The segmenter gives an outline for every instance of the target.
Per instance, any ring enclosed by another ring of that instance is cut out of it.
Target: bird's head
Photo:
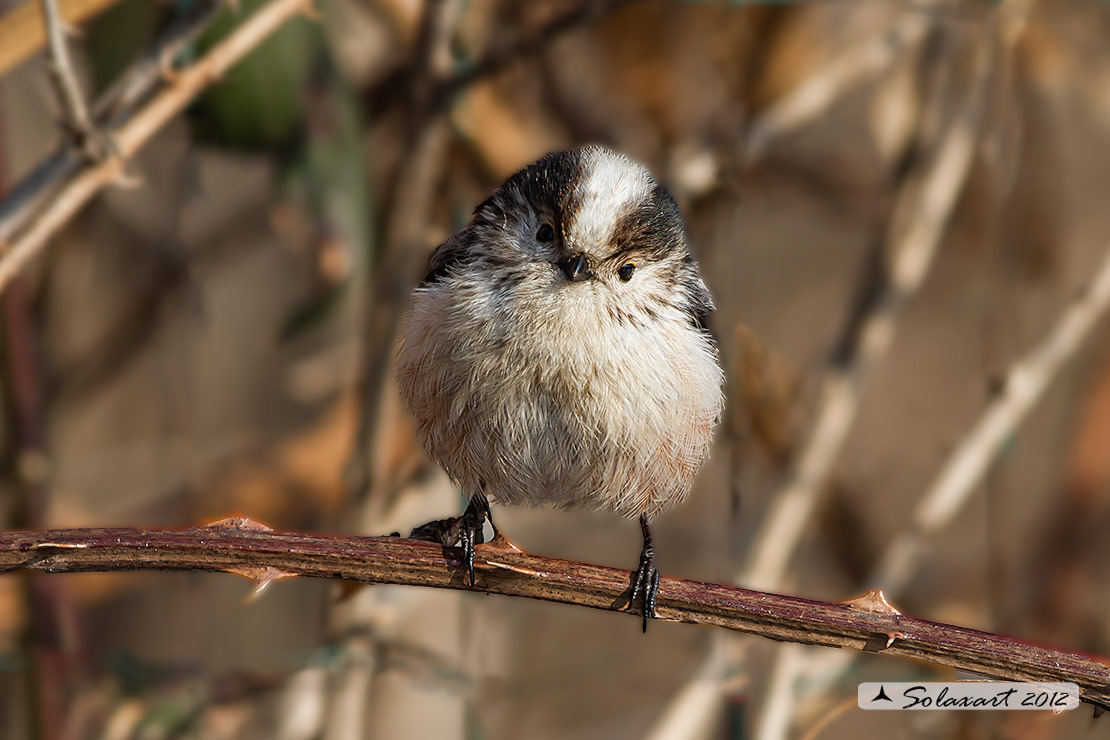
[[[477,266],[509,290],[520,287],[547,292],[562,302],[578,303],[589,300],[606,310],[648,316],[661,307],[679,308],[700,323],[712,306],[687,247],[682,221],[675,201],[642,165],[603,147],[591,146],[580,149],[553,153],[509,177],[489,198],[478,206],[468,230],[469,254]]]

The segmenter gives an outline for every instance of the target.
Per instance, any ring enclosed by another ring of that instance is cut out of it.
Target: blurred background
[[[676,195],[718,310],[711,320],[728,372],[728,415],[692,498],[655,524],[658,563],[664,573],[838,601],[879,585],[903,612],[1089,653],[1110,654],[1110,326],[1102,317],[1057,360],[1032,369],[1046,385],[1026,416],[1007,416],[1002,435],[970,457],[976,473],[937,505],[941,471],[974,446],[980,418],[1011,399],[1011,369],[1036,358],[1110,251],[1110,6],[1093,0],[903,0],[775,3],[639,0],[319,0],[320,20],[293,19],[161,131],[129,165],[126,184],[103,190],[2,293],[0,525],[7,529],[92,526],[188,527],[238,513],[283,530],[384,534],[462,511],[462,498],[420,449],[391,379],[394,330],[428,255],[504,177],[551,150],[600,141],[646,163]],[[223,573],[0,575],[0,737],[49,739],[664,738],[1105,738],[1108,718],[1092,721],[1090,707],[1067,713],[863,713],[854,706],[859,681],[955,679],[955,673],[897,658],[793,647],[693,626],[653,622],[645,637],[631,616],[480,594],[286,580],[251,599],[251,583]],[[98,0],[61,3],[84,14],[69,45],[82,87],[94,101],[174,29],[191,29],[175,60],[188,65],[264,2],[247,0],[219,9],[205,0]],[[0,192],[11,190],[59,147],[63,135],[41,45],[16,58],[31,4],[5,0],[0,26]],[[498,524],[525,550],[633,568],[640,544],[637,524],[610,515],[494,508]]]

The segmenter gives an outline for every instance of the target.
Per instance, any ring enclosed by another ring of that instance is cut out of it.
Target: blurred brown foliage
[[[96,525],[186,526],[238,513],[283,529],[386,533],[456,512],[459,496],[422,454],[390,380],[392,334],[425,257],[507,175],[549,150],[600,141],[647,163],[676,194],[718,309],[712,325],[729,369],[729,418],[691,501],[659,520],[656,545],[662,570],[701,579],[732,579],[807,435],[823,372],[834,363],[894,209],[896,190],[931,147],[930,94],[944,106],[967,91],[977,53],[990,60],[972,162],[925,282],[901,310],[891,351],[867,375],[857,416],[783,589],[827,600],[856,594],[949,452],[997,391],[995,380],[1043,336],[1110,246],[1110,96],[1110,15],[1102,2],[1043,0],[754,4],[705,1],[320,0],[321,22],[288,25],[152,142],[130,166],[140,186],[105,190],[3,294],[1,515],[6,528]],[[0,576],[0,738],[642,737],[709,652],[724,649],[707,631],[658,624],[644,638],[630,618],[535,603],[373,586],[341,598],[326,584],[287,580],[245,606],[246,583],[213,574]],[[1110,654],[1110,336],[1105,319],[1010,440],[959,517],[932,540],[899,609],[1091,653]],[[818,737],[1084,738],[1106,731],[1084,713],[1017,719],[993,713],[866,714],[851,709],[830,720]],[[58,143],[57,111],[39,54],[0,77],[0,191],[16,183]],[[499,509],[497,522],[528,550],[623,565],[638,545],[635,526],[604,514]],[[70,41],[86,91],[99,90],[135,60],[181,8],[119,0]],[[743,639],[744,675],[726,677],[728,696],[682,737],[719,737],[730,728],[754,729],[777,646]],[[787,736],[802,736],[867,680],[953,677],[875,656],[817,690],[795,687]],[[260,3],[227,12],[198,50]]]

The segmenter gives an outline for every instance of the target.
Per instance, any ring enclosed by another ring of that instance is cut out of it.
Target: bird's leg
[[[488,501],[484,495],[479,493],[471,496],[464,512],[460,519],[460,533],[459,540],[463,551],[464,561],[468,570],[470,585],[474,586],[475,582],[474,567],[474,552],[476,544],[481,544],[484,540],[483,530],[485,520],[488,518],[496,536],[496,527],[493,523],[492,516]]]
[[[489,520],[496,537],[497,529],[493,521],[488,501],[483,494],[479,493],[471,496],[462,516],[429,522],[413,529],[409,536],[411,538],[437,542],[446,547],[460,546],[463,552],[463,560],[466,565],[471,586],[475,585],[474,566],[475,546],[484,542],[483,529],[485,520]]]
[[[642,514],[639,519],[643,537],[643,546],[638,567],[635,573],[629,603],[629,609],[635,609],[638,600],[642,598],[642,602],[643,630],[646,634],[648,619],[656,617],[655,610],[657,594],[660,582],[660,575],[655,566],[652,538],[649,528],[649,519],[647,514]]]

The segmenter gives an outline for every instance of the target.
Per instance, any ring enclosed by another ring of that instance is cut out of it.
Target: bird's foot
[[[635,610],[639,600],[641,613],[643,620],[642,629],[646,634],[648,620],[656,618],[655,606],[660,582],[660,575],[655,566],[651,534],[648,528],[648,522],[646,516],[641,516],[640,520],[643,536],[643,546],[638,567],[634,574],[631,592],[629,600],[629,610]]]
[[[470,585],[474,587],[475,581],[474,566],[475,546],[482,543],[484,539],[483,529],[485,520],[489,515],[489,506],[484,497],[479,501],[478,497],[472,497],[460,520],[460,545],[463,551],[463,558],[467,568]]]
[[[409,538],[437,542],[445,547],[458,547],[462,548],[463,561],[466,566],[471,587],[475,584],[474,564],[475,546],[484,542],[483,531],[485,520],[489,520],[496,536],[499,532],[493,523],[488,501],[482,496],[474,496],[470,500],[462,516],[432,521],[413,529]]]
[[[654,564],[654,557],[649,546],[642,552],[638,568],[635,573],[629,604],[630,610],[636,610],[638,601],[643,619],[642,630],[646,633],[648,620],[656,618],[655,606],[660,580],[660,575]]]

